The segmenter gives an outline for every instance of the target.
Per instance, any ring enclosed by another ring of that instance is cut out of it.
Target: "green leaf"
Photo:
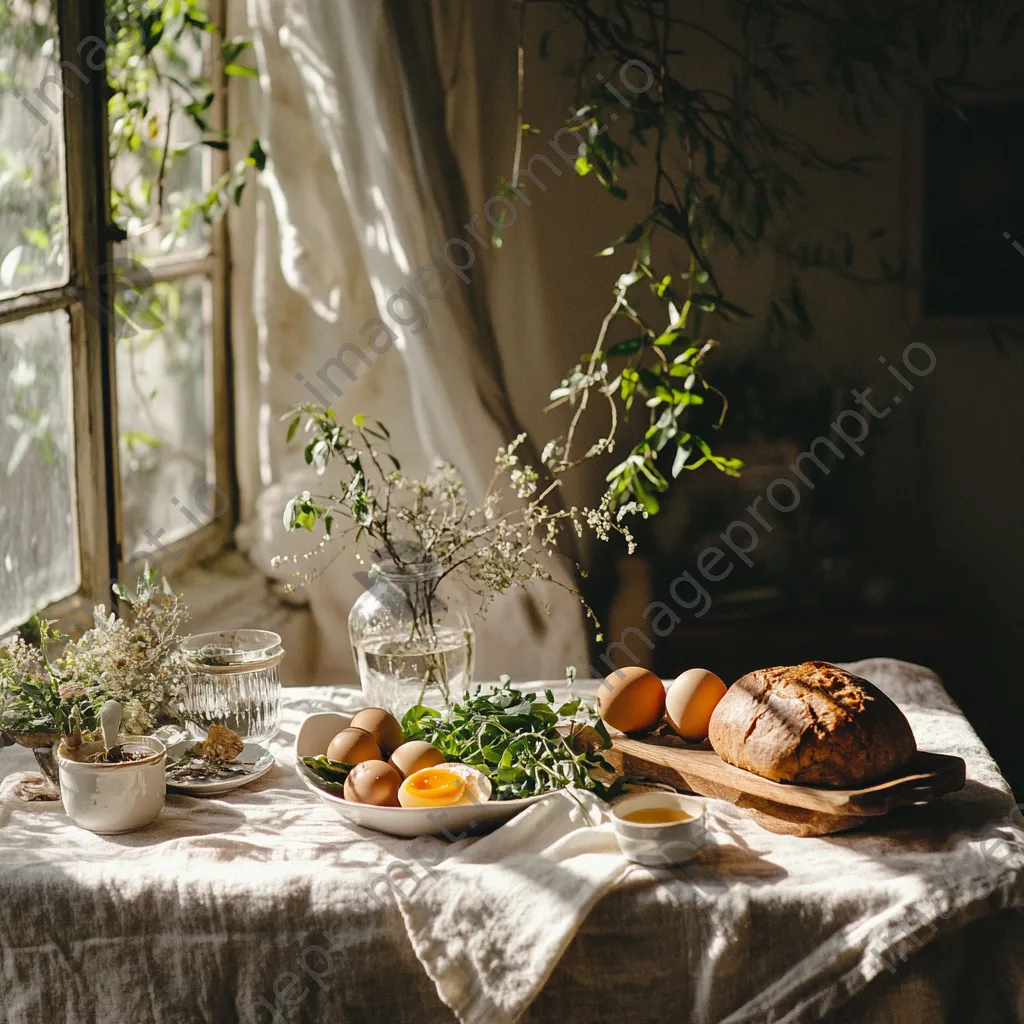
[[[230,77],[236,77],[257,79],[259,75],[258,71],[252,68],[237,64],[229,64],[224,67],[224,73]]]
[[[144,327],[150,330],[155,331],[161,330],[165,325],[165,321],[150,308],[144,308],[134,316],[134,321]]]
[[[246,159],[248,163],[255,167],[259,172],[265,169],[267,157],[259,139],[256,139],[251,143],[249,152]]]
[[[428,725],[433,721],[441,718],[441,712],[424,705],[418,704],[410,708],[404,715],[401,723],[403,734],[406,740],[422,738],[424,729]]]
[[[291,421],[288,428],[286,438],[288,442],[292,441],[297,431],[301,421],[301,416],[295,416]]]
[[[646,221],[640,221],[631,228],[629,232],[622,236],[613,243],[613,245],[626,244],[632,244],[640,239],[646,229]]]
[[[745,467],[745,463],[740,459],[735,457],[731,458],[717,456],[712,459],[713,464],[722,472],[727,476],[738,477],[741,475],[741,470]]]
[[[221,53],[223,58],[226,63],[230,63],[235,62],[237,58],[241,53],[252,45],[248,40],[237,39],[223,41],[221,44]]]
[[[647,513],[652,516],[657,514],[660,509],[660,505],[656,498],[647,489],[639,476],[634,476],[633,481],[633,492]]]
[[[632,338],[614,344],[610,346],[606,354],[608,359],[615,358],[621,356],[635,354],[642,346],[642,340],[639,338]]]
[[[301,757],[301,763],[312,772],[318,782],[343,783],[355,765],[331,760],[324,755]]]

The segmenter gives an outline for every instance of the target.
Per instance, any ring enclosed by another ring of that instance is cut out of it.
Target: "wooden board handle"
[[[779,827],[772,830],[809,835],[845,830],[886,814],[899,807],[927,802],[964,787],[967,768],[962,758],[923,751],[897,776],[859,789],[841,789],[781,783],[769,780],[726,763],[709,747],[681,747],[675,744],[616,737],[606,757],[618,770],[645,776],[679,789],[726,800],[751,811],[758,822],[771,829],[772,818]]]

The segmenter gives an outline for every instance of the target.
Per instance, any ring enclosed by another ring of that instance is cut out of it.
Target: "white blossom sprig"
[[[452,464],[439,461],[424,479],[404,475],[390,443],[390,433],[383,423],[356,416],[350,426],[339,424],[332,409],[310,403],[293,410],[287,436],[292,439],[301,427],[309,436],[304,458],[322,477],[333,464],[341,470],[337,488],[329,493],[301,492],[287,503],[283,517],[287,530],[325,528],[320,548],[333,541],[368,546],[373,555],[409,571],[429,563],[438,569],[436,585],[456,572],[485,605],[497,594],[538,581],[567,586],[547,566],[558,550],[563,529],[571,529],[579,538],[588,532],[605,543],[618,534],[631,554],[637,545],[626,521],[631,514],[648,515],[635,501],[615,508],[607,494],[595,507],[562,506],[553,501],[566,470],[600,453],[601,448],[570,465],[565,461],[565,440],[554,440],[544,447],[539,468],[520,458],[527,434],[521,434],[497,450],[492,480],[480,504],[472,506],[460,474]],[[298,575],[304,583],[322,573],[323,565]],[[567,587],[581,600],[588,615],[596,620],[577,588]]]

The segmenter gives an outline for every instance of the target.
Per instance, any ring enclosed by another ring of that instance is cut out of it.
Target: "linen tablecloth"
[[[418,958],[392,889],[413,873],[420,881],[407,899],[428,901],[432,885],[457,878],[461,860],[472,859],[474,840],[416,846],[348,826],[297,783],[289,748],[303,714],[328,709],[353,710],[363,702],[355,690],[286,690],[282,731],[274,745],[280,763],[265,779],[217,800],[171,796],[160,819],[144,831],[118,837],[96,837],[74,827],[56,804],[24,804],[7,797],[0,806],[0,1019],[12,1022],[297,1022],[431,1024],[455,1020]],[[588,915],[523,1020],[538,1022],[773,1021],[1024,1022],[1024,841],[1009,791],[984,747],[931,672],[898,662],[874,660],[853,667],[887,691],[908,714],[921,747],[966,757],[969,781],[965,791],[925,808],[909,809],[870,830],[817,839],[771,836],[729,805],[713,803],[714,845],[689,869],[653,872],[631,865]],[[34,766],[28,750],[0,751],[0,776]],[[500,982],[507,967],[500,957],[481,967]],[[516,925],[514,906],[494,911]],[[452,898],[472,902],[472,892],[459,890]]]

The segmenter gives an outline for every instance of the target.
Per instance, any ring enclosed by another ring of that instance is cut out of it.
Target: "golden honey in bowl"
[[[694,816],[679,808],[671,807],[649,807],[630,812],[622,816],[624,821],[640,824],[662,824],[677,823],[689,820]]]

